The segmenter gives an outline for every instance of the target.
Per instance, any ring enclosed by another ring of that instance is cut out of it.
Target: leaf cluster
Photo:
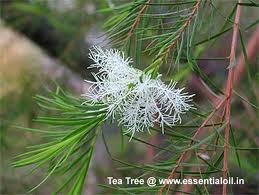
[[[48,142],[28,147],[31,150],[29,151],[17,156],[12,164],[15,167],[34,165],[31,172],[33,172],[45,165],[48,164],[47,175],[38,185],[31,189],[31,192],[38,187],[52,175],[65,175],[67,178],[63,185],[55,192],[58,193],[69,186],[71,186],[70,194],[81,194],[84,187],[85,180],[92,155],[97,134],[100,128],[97,128],[103,123],[105,116],[105,105],[92,105],[88,103],[64,93],[59,87],[56,92],[51,92],[50,97],[36,96],[36,100],[41,107],[59,115],[58,117],[52,116],[40,117],[35,120],[36,122],[45,126],[45,129],[20,128],[27,131],[38,133],[44,137],[47,138]]]

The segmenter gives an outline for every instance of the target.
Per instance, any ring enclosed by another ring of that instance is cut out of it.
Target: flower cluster
[[[193,107],[189,102],[190,102],[193,95],[189,95],[186,93],[182,93],[183,89],[175,89],[176,83],[172,82],[168,85],[167,85],[161,81],[160,76],[154,79],[152,79],[150,75],[145,74],[145,73],[130,66],[132,59],[124,57],[124,53],[115,49],[103,50],[99,47],[94,46],[90,51],[89,58],[95,62],[89,68],[98,68],[99,71],[96,74],[92,73],[96,81],[92,83],[88,93],[84,94],[94,102],[101,102],[107,105],[108,110],[107,117],[111,117],[118,120],[120,124],[126,128],[125,134],[131,132],[133,137],[135,132],[143,131],[145,130],[149,131],[149,128],[159,124],[162,129],[164,133],[164,125],[172,126],[177,122],[181,122],[181,115]]]

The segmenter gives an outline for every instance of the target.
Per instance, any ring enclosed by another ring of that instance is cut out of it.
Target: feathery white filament
[[[120,124],[124,126],[127,130],[124,133],[132,133],[132,138],[135,132],[147,130],[157,124],[162,128],[162,132],[164,132],[164,126],[172,126],[177,122],[181,122],[181,115],[194,107],[188,103],[192,100],[193,95],[187,95],[187,93],[182,93],[183,89],[175,89],[176,83],[172,82],[168,85],[162,82],[158,75],[157,79],[153,79],[148,75],[130,66],[133,61],[129,58],[125,58],[124,53],[115,49],[103,50],[99,47],[95,46],[90,50],[89,58],[95,62],[89,68],[98,68],[99,72],[93,75],[96,81],[92,83],[88,93],[84,94],[94,102],[101,102],[107,105],[108,108],[107,117],[117,118]]]

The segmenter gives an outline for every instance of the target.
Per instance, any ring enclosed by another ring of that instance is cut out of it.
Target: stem
[[[246,63],[251,63],[256,59],[259,48],[259,27],[257,27],[257,28],[249,40],[247,46],[246,45],[247,51],[247,62],[246,60],[244,56],[245,55],[240,54],[238,58],[238,63],[235,68],[234,71],[234,75],[233,86],[237,85],[240,81],[245,71]],[[213,105],[217,105],[217,104],[220,99],[220,97],[215,94],[214,93],[204,82],[196,76],[193,76],[192,80],[191,81],[192,85],[204,96],[210,100],[213,104]],[[227,82],[223,85],[227,87]],[[224,59],[224,60],[229,59],[229,57],[225,58]],[[226,87],[222,90],[226,91]],[[203,58],[201,59],[196,59],[199,60],[203,60]],[[213,60],[218,60],[214,58],[213,58]],[[204,59],[207,60],[211,60],[209,59]]]
[[[148,0],[145,4],[141,9],[131,28],[126,39],[130,38],[132,35],[134,31],[138,25],[140,21],[141,17],[141,16],[145,11],[148,7],[148,6],[151,1],[152,0]]]
[[[172,50],[183,33],[189,25],[197,12],[199,7],[201,3],[201,0],[197,0],[192,11],[190,16],[189,17],[185,22],[181,28],[180,27],[180,31],[179,33],[174,40],[170,46],[169,44],[169,46],[165,52],[160,55],[161,56],[165,56],[169,54],[171,50]]]
[[[229,68],[227,81],[226,92],[226,104],[225,117],[226,125],[225,134],[224,151],[223,170],[223,179],[227,179],[228,167],[228,153],[229,141],[230,121],[231,101],[231,97],[233,88],[234,74],[234,69],[233,64],[234,64],[236,60],[236,56],[235,54],[237,46],[237,42],[239,25],[240,20],[241,8],[240,4],[238,4],[235,19],[233,26],[233,33],[231,47],[230,55]],[[223,189],[222,193],[223,195],[227,195],[227,184],[223,184]],[[241,3],[241,0],[239,0],[238,3]]]
[[[206,125],[214,115],[215,114],[217,110],[219,110],[221,106],[225,103],[226,99],[225,98],[221,100],[213,111],[204,121],[201,125],[197,130],[195,134],[193,135],[192,140],[189,145],[191,145],[193,144],[193,140],[197,139],[196,138],[200,133],[203,127],[207,126]],[[179,158],[177,162],[175,167],[172,169],[171,173],[167,179],[170,179],[174,177],[174,173],[175,174],[177,169],[185,158],[185,157],[188,152],[188,150],[186,151],[184,151]],[[168,184],[166,182],[163,187],[160,189],[159,193],[160,195],[162,194],[164,189]]]

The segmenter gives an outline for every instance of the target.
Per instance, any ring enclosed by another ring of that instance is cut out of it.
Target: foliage
[[[38,168],[48,163],[50,164],[48,168],[48,173],[44,180],[39,185],[32,189],[33,190],[43,183],[45,180],[53,174],[66,174],[69,179],[57,190],[56,194],[70,183],[74,184],[71,188],[70,194],[81,194],[84,185],[84,181],[87,173],[93,151],[96,138],[99,128],[95,128],[102,124],[105,115],[103,110],[104,106],[100,105],[92,105],[85,102],[82,106],[82,100],[71,97],[66,94],[58,88],[56,93],[51,93],[51,98],[47,98],[42,96],[36,96],[38,103],[42,108],[54,111],[58,113],[59,117],[40,117],[36,119],[36,122],[41,123],[46,125],[46,130],[41,130],[29,128],[21,128],[25,130],[39,133],[43,136],[49,138],[49,142],[29,147],[32,149],[32,150],[16,157],[17,158],[13,164],[14,167],[18,167],[35,164],[34,165],[32,172]],[[67,175],[68,170],[71,174]]]
[[[136,61],[135,66],[142,68],[141,64],[146,63],[145,72],[153,76],[165,71],[164,80],[170,80],[176,77],[182,81],[186,81],[192,72],[201,79],[207,90],[219,101],[215,103],[214,108],[196,105],[197,111],[192,111],[183,119],[183,123],[170,128],[165,128],[163,139],[163,146],[157,145],[134,135],[130,144],[137,142],[151,147],[156,153],[152,163],[146,163],[126,162],[115,157],[110,150],[105,138],[103,138],[108,153],[114,162],[122,165],[120,172],[133,170],[134,176],[145,178],[151,176],[158,178],[184,178],[189,177],[208,178],[214,176],[219,177],[223,174],[232,175],[232,170],[230,166],[225,170],[226,163],[253,173],[259,169],[255,159],[244,160],[250,155],[257,155],[259,147],[256,141],[250,142],[246,137],[251,128],[251,135],[257,135],[258,124],[254,123],[254,119],[247,119],[244,113],[240,115],[240,110],[237,105],[233,110],[232,116],[241,120],[251,121],[250,129],[244,127],[236,128],[233,122],[226,118],[226,110],[230,109],[230,97],[218,83],[208,76],[198,64],[203,53],[215,46],[217,41],[234,28],[234,19],[238,8],[246,9],[259,7],[255,1],[249,1],[242,3],[233,2],[228,8],[227,17],[221,11],[216,1],[165,1],[136,0],[124,4],[99,10],[99,13],[115,13],[104,25],[111,41],[114,46],[119,47]],[[50,139],[48,143],[32,146],[33,150],[19,156],[12,166],[19,167],[34,164],[36,169],[50,162],[47,176],[39,185],[53,174],[60,174],[67,175],[68,179],[57,191],[58,192],[71,185],[70,195],[82,193],[85,179],[93,151],[95,140],[101,126],[105,120],[106,107],[102,104],[91,104],[82,100],[68,95],[58,88],[57,93],[51,93],[50,98],[37,96],[38,104],[45,109],[53,110],[60,117],[40,117],[35,121],[47,125],[47,130],[39,130],[26,128],[25,130],[37,132],[42,134]],[[162,185],[151,188],[145,185],[141,186],[102,185],[104,192],[135,194],[151,192],[169,193],[184,192],[181,186]],[[239,33],[241,46],[240,50],[245,59],[247,66],[247,80],[239,87],[245,91],[245,86],[253,86],[258,84],[258,69],[250,67],[243,34],[247,31],[253,29],[258,23],[258,19],[248,24],[240,24]],[[242,96],[237,92],[235,103],[240,104],[254,116],[258,116],[258,100],[256,96],[257,90],[252,88]],[[188,193],[207,194],[215,190],[206,185],[193,185]],[[230,57],[216,58],[206,58],[207,61],[228,60]],[[238,63],[230,63],[227,70],[234,68]],[[151,128],[150,131],[154,133],[162,131],[157,128]],[[212,30],[211,24],[217,27]],[[229,160],[225,157],[229,155]]]

